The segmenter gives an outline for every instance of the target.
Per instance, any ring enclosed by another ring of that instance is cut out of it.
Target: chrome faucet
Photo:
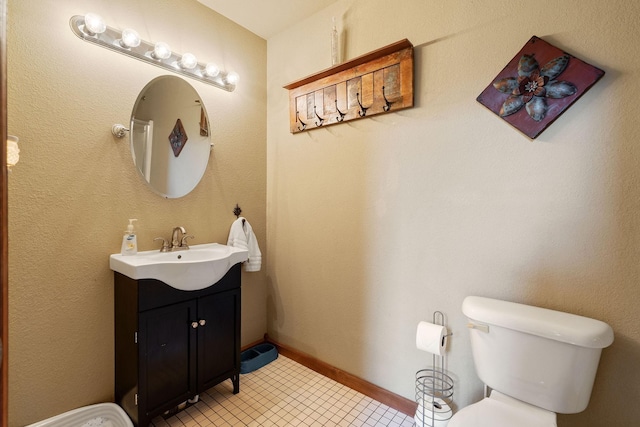
[[[190,249],[186,241],[189,238],[194,238],[194,236],[186,234],[184,227],[178,226],[173,229],[171,239],[169,243],[165,238],[158,237],[153,240],[162,240],[163,244],[159,252],[167,252],[181,250],[185,250]]]

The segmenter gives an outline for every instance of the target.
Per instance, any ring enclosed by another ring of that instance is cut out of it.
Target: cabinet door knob
[[[199,321],[199,325],[201,326],[205,326],[206,322],[206,320],[202,319],[200,320]]]
[[[191,323],[192,328],[195,329],[198,327],[198,322],[195,321]]]

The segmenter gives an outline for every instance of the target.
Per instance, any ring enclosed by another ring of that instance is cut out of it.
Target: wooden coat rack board
[[[395,111],[413,106],[413,45],[405,39],[284,86],[289,91],[290,113],[290,132],[297,133],[317,128]]]

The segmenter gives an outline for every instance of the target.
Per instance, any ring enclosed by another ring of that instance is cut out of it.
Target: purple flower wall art
[[[482,104],[533,140],[604,75],[604,71],[566,53],[537,37],[533,36],[484,91],[478,96],[477,101]]]

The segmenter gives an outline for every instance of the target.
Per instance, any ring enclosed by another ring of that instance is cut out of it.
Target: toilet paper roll
[[[449,404],[444,400],[439,398],[435,398],[431,396],[425,396],[422,402],[418,401],[418,406],[414,418],[417,427],[446,427],[452,415],[452,410]]]
[[[441,325],[437,325],[429,322],[422,321],[418,324],[416,336],[416,347],[421,350],[440,356],[445,353],[445,336],[447,335],[447,331],[445,327]]]

